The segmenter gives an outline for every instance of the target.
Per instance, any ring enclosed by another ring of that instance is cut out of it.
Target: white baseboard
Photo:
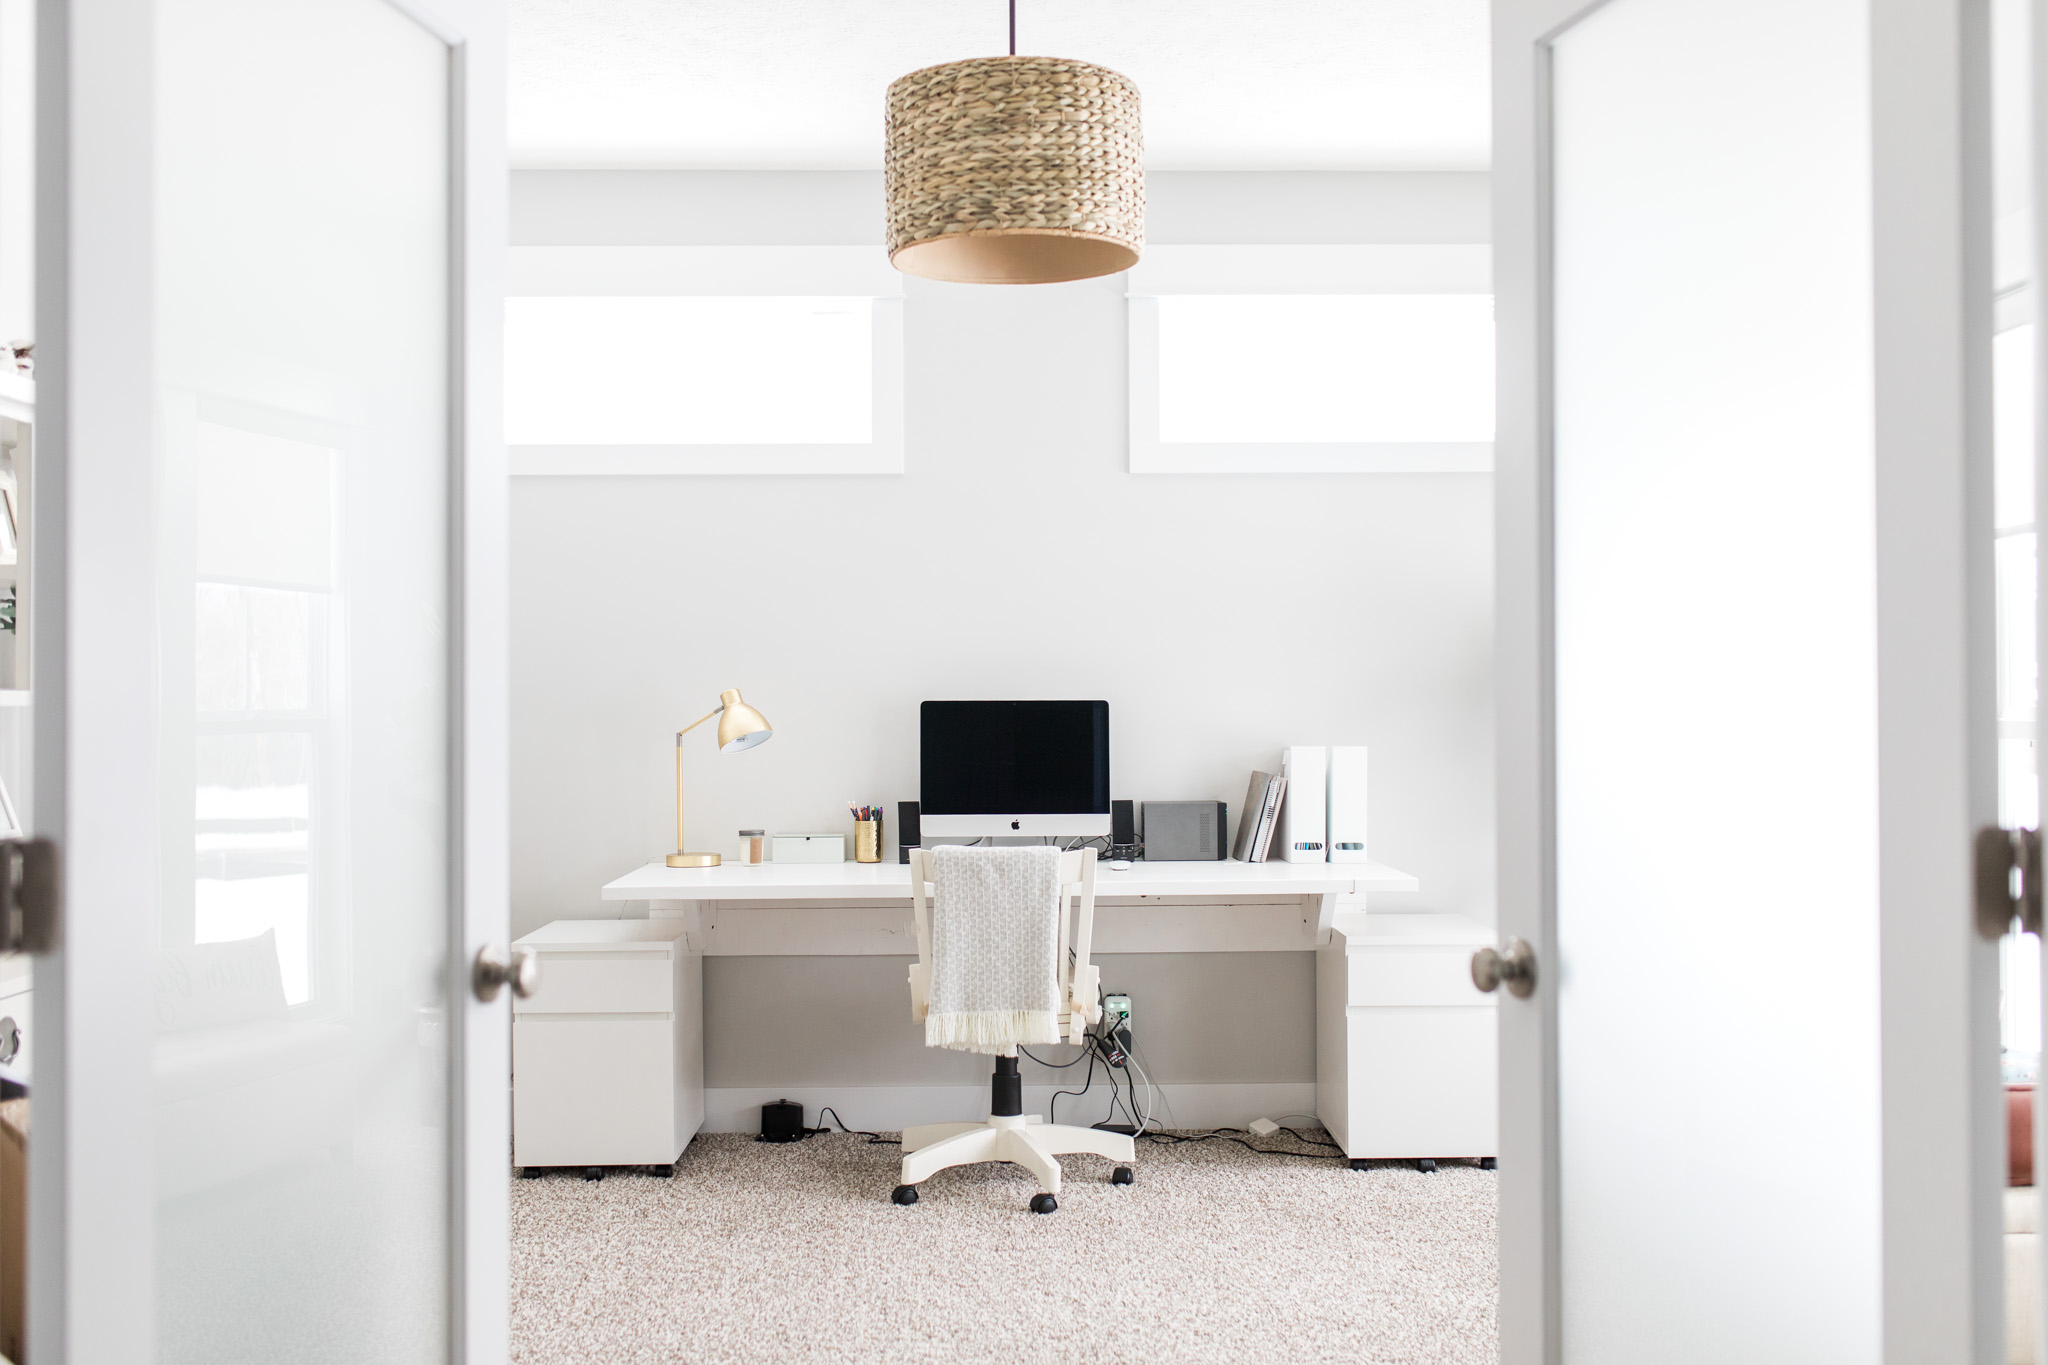
[[[914,1124],[978,1120],[988,1113],[989,1090],[986,1084],[969,1086],[816,1086],[717,1088],[705,1090],[704,1132],[759,1132],[760,1105],[781,1098],[803,1104],[806,1122],[817,1126],[821,1109],[830,1105],[849,1128],[889,1133]],[[1227,1127],[1242,1128],[1253,1119],[1315,1112],[1315,1084],[1303,1083],[1171,1084],[1154,1087],[1153,1122],[1166,1127],[1205,1129]],[[1061,1095],[1056,1116],[1061,1123],[1091,1124],[1109,1118],[1110,1090],[1101,1078],[1086,1096]],[[1048,1116],[1056,1086],[1025,1086],[1024,1112]]]

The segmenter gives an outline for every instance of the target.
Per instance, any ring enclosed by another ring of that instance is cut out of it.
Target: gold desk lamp
[[[717,741],[721,752],[737,752],[752,748],[772,737],[772,727],[762,714],[743,702],[737,689],[720,693],[721,706],[676,733],[676,801],[677,851],[667,856],[667,866],[677,868],[703,868],[719,866],[721,854],[686,852],[683,824],[683,736],[712,717],[718,717]]]

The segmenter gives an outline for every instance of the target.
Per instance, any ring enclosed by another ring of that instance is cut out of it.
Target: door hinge
[[[2039,935],[2042,925],[2042,842],[2037,829],[2007,829],[1988,825],[1978,831],[1974,846],[1975,918],[1980,935],[1994,941],[2006,935],[2016,915],[2026,931]]]
[[[62,914],[62,892],[59,857],[55,843],[45,837],[0,840],[0,953],[47,953],[58,947]]]

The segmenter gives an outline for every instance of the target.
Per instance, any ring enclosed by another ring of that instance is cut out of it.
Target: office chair
[[[943,1168],[986,1162],[1012,1162],[1037,1176],[1042,1190],[1028,1205],[1033,1213],[1054,1213],[1062,1181],[1057,1155],[1087,1152],[1127,1164],[1135,1159],[1135,1142],[1130,1135],[1091,1128],[1043,1123],[1040,1117],[1022,1115],[1021,1083],[1016,1056],[997,1056],[992,1077],[990,1115],[984,1122],[917,1125],[903,1129],[901,1181],[892,1196],[897,1205],[917,1203],[917,1184]],[[1060,865],[1060,903],[1057,950],[1061,1034],[1068,1042],[1081,1043],[1089,1026],[1100,1020],[1099,971],[1090,961],[1095,889],[1096,853],[1092,848],[1062,854]],[[932,964],[930,859],[924,849],[910,852],[911,890],[919,959],[909,972],[913,1021],[925,1021]],[[1111,1183],[1128,1186],[1134,1179],[1130,1165],[1118,1165]]]

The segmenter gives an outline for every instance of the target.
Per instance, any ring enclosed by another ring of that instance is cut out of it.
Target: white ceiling
[[[880,166],[884,90],[894,77],[924,66],[1007,49],[1005,0],[511,0],[510,144],[515,166],[875,168]],[[1148,165],[1164,169],[1481,169],[1488,163],[1488,0],[1019,0],[1019,52],[1096,61],[1132,77],[1143,96]]]

